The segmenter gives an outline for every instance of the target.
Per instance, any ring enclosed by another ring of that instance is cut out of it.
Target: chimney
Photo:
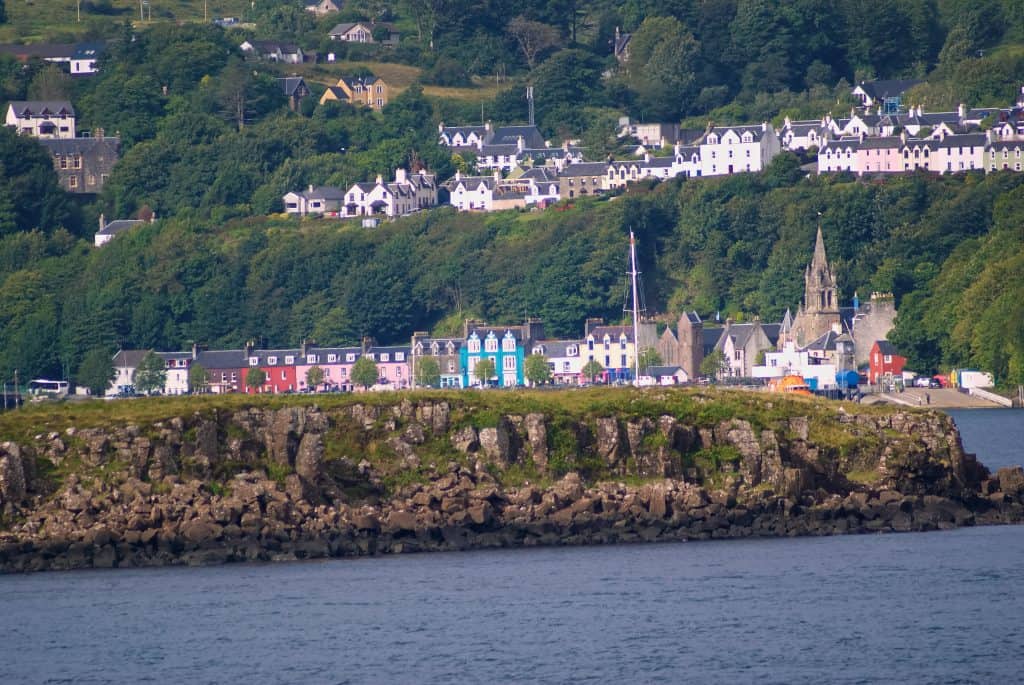
[[[100,127],[101,128],[96,128],[94,131],[94,137],[97,138],[104,138],[105,136],[105,131],[104,129]]]
[[[958,117],[961,123],[966,117],[967,113],[967,109],[965,103],[960,103],[958,106]]]
[[[101,231],[105,228],[106,224],[105,220],[105,216],[102,212],[99,216],[99,230]]]
[[[402,168],[398,168],[395,172],[396,183],[403,184],[407,182],[407,174],[406,170]]]
[[[593,328],[600,326],[604,324],[604,319],[599,317],[594,318],[590,318],[586,319],[585,324],[585,336],[589,335]]]
[[[199,350],[199,344],[193,341],[191,351],[191,357],[193,361],[197,359]]]
[[[381,185],[383,184],[383,180],[382,175],[378,174],[376,177],[375,181],[377,185]]]
[[[484,129],[485,127],[485,131],[491,131],[491,122],[489,121],[488,120],[485,124]]]
[[[245,357],[248,358],[253,356],[254,341],[250,339],[245,343],[244,350]]]
[[[444,129],[444,123],[443,121],[438,123],[438,130],[439,134],[443,133]]]
[[[314,188],[313,184],[309,184],[308,187],[308,193],[313,193]]]
[[[521,152],[525,149],[525,142],[523,136],[519,135],[517,139],[517,149],[520,153]]]

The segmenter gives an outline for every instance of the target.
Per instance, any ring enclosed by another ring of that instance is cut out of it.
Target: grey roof
[[[297,90],[301,87],[306,87],[308,93],[308,89],[302,77],[284,77],[278,79],[279,84],[280,84],[285,95],[290,97],[294,96]]]
[[[125,231],[139,224],[146,223],[146,222],[142,220],[121,219],[109,222],[102,229],[97,232],[97,235],[116,235]]]
[[[57,114],[64,113],[70,116],[75,116],[75,112],[73,107],[69,101],[53,100],[55,101],[12,101],[8,104],[14,109],[15,114],[20,118],[27,116],[43,114]]]
[[[120,137],[85,137],[83,138],[69,138],[39,139],[38,141],[53,154],[67,155],[72,154],[90,155],[100,153],[104,153],[116,160],[120,152]]]
[[[703,337],[703,347],[706,354],[718,346],[718,342],[724,331],[724,327],[717,326],[715,327],[706,327],[702,329]]]
[[[469,136],[470,133],[475,133],[482,139],[486,131],[486,127],[482,125],[478,126],[444,126],[441,133],[446,134],[450,137],[462,132],[464,138]]]
[[[681,367],[679,366],[651,366],[646,369],[646,374],[641,374],[653,377],[673,376],[680,371]]]
[[[902,95],[905,91],[923,82],[919,80],[905,79],[907,80],[881,80],[862,82],[859,85],[862,90],[874,99],[880,99]]]
[[[4,44],[0,45],[0,54],[9,54],[18,57],[30,58],[34,57],[42,59],[51,58],[71,58],[77,47],[73,44],[36,43],[27,45],[13,44]]]
[[[493,189],[496,184],[495,176],[462,176],[458,178],[453,177],[444,183],[444,186],[450,189],[454,189],[460,184],[467,188],[479,188],[481,184],[489,189]]]
[[[582,345],[581,341],[575,340],[539,340],[534,342],[534,346],[540,345],[543,346],[545,356],[550,357],[568,357],[567,348],[574,345],[578,351],[575,356],[579,356],[579,351]]]
[[[489,145],[516,144],[520,135],[523,139],[526,148],[544,148],[544,139],[535,125],[513,125],[494,128],[486,135],[485,144]]]
[[[835,341],[838,336],[834,331],[830,330],[825,333],[804,347],[803,349],[809,351],[835,351]]]
[[[240,369],[249,365],[244,350],[200,350],[195,361],[207,370],[220,369]]]
[[[556,172],[546,167],[535,167],[527,170],[522,174],[521,178],[534,180],[536,182],[557,182],[558,177]]]
[[[315,186],[310,189],[297,193],[301,196],[307,199],[343,200],[345,195],[345,190],[336,187],[326,186]]]
[[[480,150],[480,156],[483,157],[501,155],[509,155],[518,153],[519,151],[518,145],[514,144],[506,144],[494,145],[484,144]]]
[[[601,325],[590,328],[590,334],[594,337],[595,341],[602,339],[607,334],[613,341],[618,341],[624,333],[628,341],[632,341],[634,337],[633,334],[633,329],[631,325]]]
[[[113,363],[115,367],[136,368],[143,358],[148,352],[148,350],[119,350],[113,357]]]
[[[71,59],[93,59],[97,58],[104,52],[106,47],[104,43],[100,42],[87,42],[76,45]]]
[[[559,174],[559,177],[601,176],[605,175],[607,168],[607,164],[603,162],[581,162],[567,165]]]
[[[720,137],[729,131],[733,131],[742,136],[743,133],[751,133],[755,141],[759,141],[764,136],[766,132],[761,125],[745,125],[741,126],[715,126],[707,133],[715,133]]]
[[[895,347],[892,343],[887,340],[877,340],[876,343],[878,347],[880,352],[884,355],[899,355]]]

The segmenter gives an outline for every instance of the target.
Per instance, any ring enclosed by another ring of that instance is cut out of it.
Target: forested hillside
[[[37,143],[0,130],[0,376],[71,375],[89,350],[134,347],[180,348],[192,342],[237,347],[251,337],[282,346],[310,336],[322,343],[352,343],[369,334],[383,342],[406,341],[414,329],[454,330],[465,315],[509,322],[540,315],[553,335],[578,335],[586,316],[621,317],[627,231],[638,232],[649,308],[670,319],[688,307],[706,316],[775,318],[798,304],[819,212],[844,299],[878,290],[895,292],[901,313],[894,337],[920,371],[958,364],[992,369],[1000,380],[1024,383],[1024,200],[1021,174],[899,177],[875,183],[841,176],[805,178],[794,156],[782,154],[764,174],[636,187],[623,197],[528,214],[462,215],[441,209],[371,231],[331,221],[299,222],[278,218],[283,193],[314,183],[343,186],[402,168],[428,168],[443,178],[472,164],[437,146],[437,123],[522,122],[528,115],[523,86],[535,86],[537,122],[546,136],[579,138],[591,160],[624,153],[615,135],[618,116],[699,126],[848,111],[850,84],[863,78],[925,78],[907,98],[930,108],[1008,104],[1017,94],[1024,69],[1024,0],[721,0],[594,0],[347,1],[343,12],[318,19],[300,1],[231,4],[247,28],[225,30],[201,21],[202,3],[170,2],[150,22],[128,23],[138,5],[115,0],[86,4],[83,23],[58,12],[51,23],[20,5],[8,5],[6,36],[42,40],[105,39],[109,48],[97,76],[72,79],[52,65],[0,56],[0,99],[71,99],[79,115],[79,128],[121,135],[124,155],[99,198],[82,201],[59,190],[49,158]],[[414,77],[381,113],[334,103],[316,107],[316,94],[335,78],[384,64],[401,64]],[[238,44],[255,38],[293,40],[309,50],[337,52],[337,64],[297,65],[315,91],[292,113],[275,80],[293,67],[244,60]],[[369,19],[390,24],[402,35],[398,46],[340,45],[325,38],[337,22]],[[146,216],[155,211],[160,220],[120,237],[99,251],[90,246],[97,220]],[[612,50],[616,30],[632,35],[628,60],[617,61]]]
[[[665,183],[609,201],[585,202],[565,211],[469,215],[441,209],[370,230],[330,220],[172,218],[136,229],[97,251],[62,231],[13,233],[0,240],[0,373],[55,374],[75,368],[89,349],[125,346],[179,349],[193,342],[237,347],[250,338],[272,345],[293,345],[305,337],[324,343],[357,343],[364,334],[385,342],[406,342],[413,330],[457,331],[463,316],[518,323],[525,316],[542,316],[551,335],[578,335],[587,316],[622,317],[628,229],[637,233],[649,309],[672,316],[687,307],[703,314],[776,320],[788,308],[798,307],[819,213],[844,300],[876,290],[894,292],[901,312],[894,337],[920,370],[951,365],[972,365],[994,370],[1000,379],[1024,380],[1024,175],[1004,173],[937,178],[919,174],[875,184],[841,178],[801,179],[780,158],[766,175]]]

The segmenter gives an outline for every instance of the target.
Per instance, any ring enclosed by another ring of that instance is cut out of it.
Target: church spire
[[[815,250],[812,261],[812,266],[825,267],[827,266],[827,261],[821,225],[821,214],[819,211],[818,216],[819,218],[818,223]]]

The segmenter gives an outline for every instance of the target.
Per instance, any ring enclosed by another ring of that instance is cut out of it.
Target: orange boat
[[[768,384],[768,390],[772,392],[778,392],[808,396],[814,396],[810,388],[803,377],[799,375],[788,375],[780,378],[770,380]]]

